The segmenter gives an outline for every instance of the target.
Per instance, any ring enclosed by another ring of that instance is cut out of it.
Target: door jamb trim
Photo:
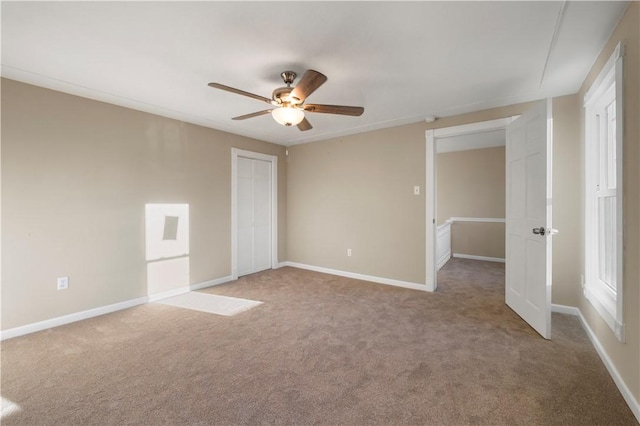
[[[430,129],[425,131],[426,145],[425,190],[425,201],[426,205],[425,216],[426,221],[425,226],[426,231],[425,244],[426,261],[425,262],[425,282],[427,287],[427,291],[433,292],[437,289],[436,252],[436,205],[437,198],[436,189],[436,177],[437,163],[436,158],[437,154],[436,147],[437,139],[446,137],[459,136],[474,133],[486,132],[501,129],[505,129],[507,125],[515,120],[519,115],[504,118],[434,129]]]

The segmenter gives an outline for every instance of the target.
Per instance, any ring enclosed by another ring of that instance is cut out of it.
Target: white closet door
[[[269,269],[271,268],[271,221],[271,163],[259,160],[253,160],[253,187],[254,191],[253,204],[253,233],[254,237],[253,242],[253,272]]]
[[[238,175],[237,184],[237,227],[238,249],[238,276],[245,275],[253,272],[253,160],[239,157],[237,171]]]
[[[238,206],[237,216],[238,220],[238,276],[242,276],[271,268],[271,163],[266,161],[238,157],[238,192],[237,196]]]

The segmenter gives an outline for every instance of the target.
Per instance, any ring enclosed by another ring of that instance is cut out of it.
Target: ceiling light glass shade
[[[290,126],[299,124],[304,118],[304,111],[300,109],[289,107],[280,107],[272,110],[271,114],[276,121],[281,124],[285,126]]]

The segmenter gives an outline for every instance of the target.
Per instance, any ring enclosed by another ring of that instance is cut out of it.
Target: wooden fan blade
[[[239,94],[245,96],[265,102],[271,104],[271,99],[234,88],[217,83],[212,82],[207,84],[210,87],[219,89],[233,93]]]
[[[303,106],[304,110],[309,112],[322,113],[336,114],[343,115],[358,116],[362,115],[364,111],[363,107],[332,105],[312,104],[308,104]]]
[[[297,126],[300,131],[306,131],[312,129],[312,126],[309,121],[305,117]]]
[[[240,116],[234,117],[233,116],[232,120],[244,120],[250,118],[257,117],[263,115],[269,114],[272,110],[270,108],[269,110],[265,110],[252,113]]]
[[[290,94],[290,96],[297,98],[302,102],[312,93],[325,82],[327,81],[327,77],[324,75],[314,70],[307,70],[300,81]]]

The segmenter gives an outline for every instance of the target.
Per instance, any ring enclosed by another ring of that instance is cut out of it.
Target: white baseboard
[[[451,258],[451,253],[449,252],[439,260],[437,266],[437,270],[440,270]]]
[[[16,337],[63,325],[78,321],[87,319],[122,310],[147,303],[148,298],[146,296],[130,300],[87,310],[58,317],[6,330],[1,332],[0,340],[5,340]]]
[[[184,286],[178,288],[163,292],[147,296],[147,303],[151,303],[167,298],[179,295],[186,293],[190,291],[190,286]]]
[[[580,316],[580,310],[576,307],[569,306],[556,304],[552,304],[551,308],[552,312],[560,313],[565,314],[577,316]]]
[[[200,283],[181,287],[164,292],[148,296],[148,303],[154,302],[171,297],[179,295],[209,287],[226,283],[232,280],[232,276],[229,276],[207,281]]]
[[[333,269],[287,261],[288,262],[283,262],[279,265],[287,266],[334,275],[377,283],[389,285],[423,291],[427,291],[427,287],[425,284],[421,284],[397,280],[373,276]]]
[[[454,258],[459,258],[475,260],[486,261],[492,262],[505,263],[505,259],[503,258],[492,257],[480,256],[455,253],[453,255]]]
[[[618,389],[640,424],[640,403],[635,398],[623,380],[615,366],[597,337],[587,322],[581,311],[576,307],[552,304],[552,312],[574,315],[578,317],[582,325],[590,340],[615,383]]]
[[[189,288],[190,291],[194,291],[202,289],[227,283],[233,280],[232,276],[230,274],[229,276],[207,281],[200,283],[191,285]]]
[[[231,275],[217,279],[182,287],[164,292],[96,308],[70,314],[6,330],[0,332],[0,341],[9,339],[44,330],[71,323],[103,315],[126,309],[147,303],[150,303],[170,297],[186,293],[191,291],[225,283],[231,281]]]

